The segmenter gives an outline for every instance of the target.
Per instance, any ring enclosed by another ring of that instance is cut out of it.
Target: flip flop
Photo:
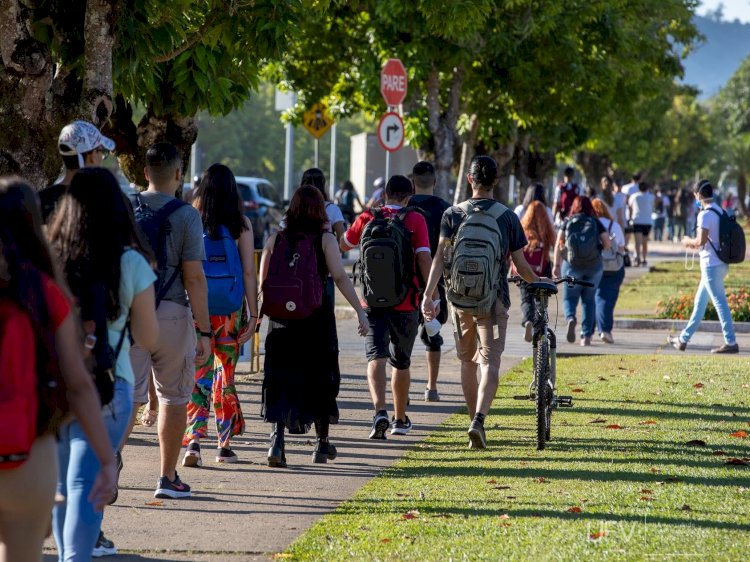
[[[154,425],[158,419],[158,411],[154,410],[151,410],[146,407],[143,411],[141,415],[140,421],[142,426],[150,427]]]

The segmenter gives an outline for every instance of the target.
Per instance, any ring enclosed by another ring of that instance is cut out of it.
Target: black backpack
[[[368,306],[374,308],[387,308],[399,305],[407,296],[410,289],[414,288],[414,254],[411,242],[411,233],[404,224],[405,215],[415,210],[409,207],[401,209],[397,214],[388,217],[380,208],[373,211],[373,218],[365,227],[361,237],[360,267],[362,272],[363,296]]]
[[[597,262],[601,261],[601,250],[598,229],[597,219],[583,215],[576,215],[569,219],[566,229],[566,237],[567,259],[572,266],[583,268],[596,265]]]
[[[735,216],[730,216],[725,210],[719,211],[711,206],[707,209],[719,215],[719,242],[717,247],[711,239],[707,239],[717,255],[724,263],[733,264],[744,262],[746,251],[746,244],[745,235],[741,225],[737,223]]]
[[[167,241],[172,229],[169,219],[170,215],[187,203],[178,199],[171,200],[157,211],[153,210],[143,199],[139,194],[135,194],[134,213],[136,221],[151,249],[157,261],[156,304],[157,308],[180,272],[181,267],[176,267],[171,276],[166,279],[167,263]]]

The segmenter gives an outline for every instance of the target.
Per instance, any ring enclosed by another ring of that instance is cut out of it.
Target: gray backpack
[[[455,308],[477,315],[488,315],[493,313],[502,273],[504,240],[505,236],[498,226],[498,218],[509,209],[497,201],[485,211],[471,201],[465,201],[458,206],[466,215],[452,240],[452,251],[447,264],[447,274],[445,278],[447,289],[446,297]]]

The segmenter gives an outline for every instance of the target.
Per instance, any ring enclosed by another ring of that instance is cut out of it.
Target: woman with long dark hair
[[[83,500],[91,512],[102,509],[111,497],[116,480],[115,453],[100,412],[100,403],[91,377],[84,364],[76,316],[71,310],[62,279],[58,277],[41,230],[41,213],[33,189],[20,178],[2,178],[0,182],[0,371],[3,377],[11,377],[13,370],[24,369],[23,379],[38,379],[36,395],[28,401],[28,408],[38,409],[30,430],[36,437],[26,459],[16,467],[0,464],[0,558],[7,561],[41,559],[43,542],[48,529],[49,515],[53,508],[58,469],[55,435],[61,420],[52,414],[52,408],[60,409],[63,402],[53,403],[42,398],[43,383],[54,382],[61,375],[67,387],[67,399],[76,420],[61,430],[65,436],[74,426],[83,435],[91,454],[88,473],[90,477]],[[80,559],[89,560],[96,538],[94,533],[88,542],[88,550],[81,553]],[[21,431],[22,419],[15,419],[13,431]],[[8,437],[11,428],[5,426],[0,443]],[[100,520],[101,514],[92,516]]]
[[[252,225],[242,211],[242,200],[233,174],[229,168],[221,164],[213,164],[204,173],[196,192],[193,205],[201,214],[207,258],[210,258],[212,242],[226,237],[231,243],[229,249],[235,259],[239,258],[242,271],[241,280],[249,314],[244,319],[242,305],[232,312],[212,310],[211,286],[209,289],[209,308],[212,337],[212,351],[204,364],[196,365],[194,390],[187,408],[187,427],[182,441],[187,447],[182,466],[197,467],[202,465],[199,440],[206,437],[209,417],[210,403],[214,404],[218,444],[215,461],[232,463],[237,461],[237,455],[231,449],[229,439],[244,432],[245,423],[234,383],[234,375],[241,348],[254,334],[258,318],[257,303],[257,286]],[[209,266],[204,261],[204,270]]]
[[[567,341],[571,343],[575,342],[576,310],[579,299],[582,306],[581,346],[590,346],[595,326],[595,292],[603,273],[601,250],[610,248],[610,240],[604,226],[597,220],[590,199],[585,196],[578,196],[573,202],[569,216],[558,234],[554,260],[553,277],[560,277],[560,274],[593,283],[593,287],[569,286],[563,283],[563,308],[567,323]]]
[[[544,184],[540,183],[536,183],[527,188],[521,205],[518,205],[514,210],[515,214],[522,220],[527,210],[533,202],[538,201],[544,206],[547,212],[550,222],[554,224],[554,218],[552,214],[552,210],[547,206]]]
[[[329,425],[338,423],[339,413],[336,399],[339,389],[340,379],[334,310],[329,296],[323,292],[321,305],[314,309],[310,316],[299,319],[270,318],[268,335],[266,339],[262,401],[262,410],[265,421],[274,425],[268,457],[269,466],[286,467],[284,435],[285,429],[294,434],[305,434],[314,423],[318,440],[313,455],[313,462],[323,463],[336,458],[336,448],[328,442]],[[342,263],[339,248],[335,237],[325,229],[327,219],[322,193],[313,186],[302,186],[295,192],[288,209],[286,228],[270,237],[264,249],[261,261],[260,276],[262,285],[267,280],[275,251],[282,246],[291,250],[283,256],[285,261],[314,260],[322,286],[329,272],[340,291],[358,314],[359,335],[366,335],[368,328],[367,318]],[[314,255],[300,256],[303,247],[311,247]]]
[[[67,281],[80,308],[87,347],[92,349],[97,368],[102,368],[102,357],[110,357],[110,376],[114,376],[114,393],[109,403],[100,409],[113,448],[119,449],[129,427],[133,405],[134,376],[129,356],[130,334],[135,342],[148,349],[156,343],[159,331],[155,309],[154,281],[156,277],[147,259],[149,255],[141,243],[131,206],[111,172],[103,168],[85,168],[76,173],[52,218],[49,235],[53,249],[60,260]],[[100,531],[102,516],[95,513],[87,499],[97,470],[97,464],[92,447],[79,424],[74,422],[61,431],[58,445],[60,468],[58,492],[67,498],[65,504],[56,506],[53,513],[53,529],[61,560],[88,560],[97,542],[104,540]]]
[[[318,168],[309,168],[303,173],[300,185],[303,186],[307,185],[312,186],[318,189],[323,197],[324,201],[324,207],[330,228],[338,240],[342,237],[345,229],[344,217],[340,208],[334,203],[330,201],[326,188],[326,179],[324,173]]]

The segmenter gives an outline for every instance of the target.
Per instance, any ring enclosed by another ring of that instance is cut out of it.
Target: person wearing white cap
[[[39,194],[44,221],[48,222],[49,218],[54,211],[58,201],[65,192],[74,174],[80,169],[86,167],[100,166],[106,154],[116,148],[113,140],[101,134],[98,128],[87,121],[77,120],[62,128],[58,141],[58,151],[62,155],[65,172],[63,179],[59,182],[40,191]]]
[[[366,205],[366,209],[371,209],[374,207],[379,207],[383,205],[385,200],[385,179],[382,177],[377,177],[373,182],[373,186],[375,190],[372,194]]]

